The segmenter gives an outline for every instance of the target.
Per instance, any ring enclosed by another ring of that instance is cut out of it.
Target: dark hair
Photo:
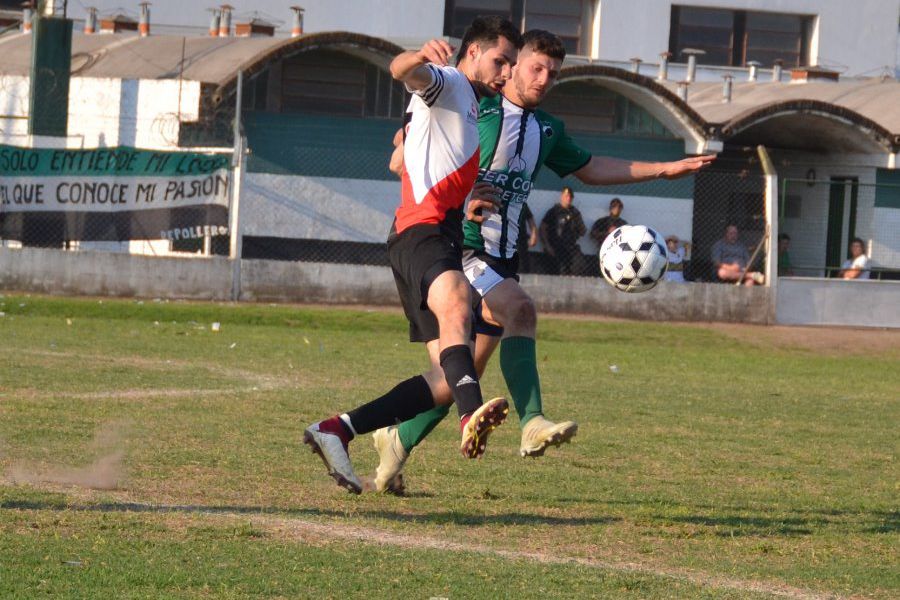
[[[477,16],[464,33],[456,59],[458,65],[465,56],[470,45],[474,43],[495,45],[500,36],[506,38],[518,49],[522,49],[522,36],[520,32],[510,21],[499,16]]]
[[[862,239],[858,237],[855,237],[850,240],[849,246],[851,246],[855,243],[859,243],[865,252],[866,247],[865,243]]]
[[[561,39],[557,35],[545,30],[537,29],[527,31],[522,37],[523,41],[523,47],[530,47],[532,51],[543,54],[555,59],[564,60],[566,56],[566,49]]]
[[[564,186],[561,191],[563,193],[567,193],[571,196],[570,197],[574,199],[575,195],[574,192],[571,187],[567,186]]]
[[[787,240],[785,241],[790,241],[791,237],[786,233],[780,233],[778,236],[778,241]]]
[[[616,197],[611,200],[609,204],[609,208],[611,209],[615,206],[619,206],[620,208],[624,208],[624,204],[620,198]]]

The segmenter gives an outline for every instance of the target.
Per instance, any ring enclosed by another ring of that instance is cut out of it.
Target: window
[[[683,53],[683,49],[692,48],[706,51],[699,61],[706,64],[728,66],[744,66],[750,61],[757,61],[765,65],[771,65],[780,58],[787,67],[809,65],[808,50],[812,21],[811,16],[704,8],[685,6],[672,6],[669,50],[677,61],[686,62],[687,58]]]
[[[553,32],[561,37],[569,54],[585,54],[583,39],[586,28],[585,23],[587,6],[584,0],[447,0],[445,6],[445,19],[444,34],[461,39],[470,22],[477,16],[497,15],[508,19],[515,24],[519,24],[522,32],[532,29],[545,29]]]
[[[304,52],[283,61],[281,79],[281,111],[286,112],[300,112],[362,117],[401,118],[408,98],[402,84],[393,80],[389,73],[369,63],[344,53],[325,50]],[[259,102],[254,107],[259,108]]]

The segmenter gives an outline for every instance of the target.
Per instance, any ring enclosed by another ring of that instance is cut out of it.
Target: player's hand
[[[678,161],[666,163],[665,162],[661,177],[667,179],[675,179],[695,173],[710,164],[716,159],[716,155],[704,155],[702,156],[692,157]]]
[[[479,224],[484,222],[490,215],[498,211],[501,207],[501,202],[499,196],[500,190],[491,184],[484,182],[479,182],[474,185],[469,202],[466,209],[466,219]]]
[[[456,49],[443,39],[434,39],[425,43],[417,53],[417,57],[423,62],[427,62],[442,66],[448,66],[455,50]]]

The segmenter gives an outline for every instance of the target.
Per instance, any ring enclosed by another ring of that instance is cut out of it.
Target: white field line
[[[266,528],[277,537],[302,541],[315,545],[328,544],[338,540],[411,549],[422,549],[470,554],[475,553],[511,560],[522,560],[545,564],[564,565],[575,565],[609,572],[649,576],[691,584],[699,587],[762,594],[794,600],[841,600],[843,596],[804,589],[782,583],[721,576],[693,570],[655,566],[632,562],[602,560],[593,558],[565,556],[542,552],[532,552],[495,548],[479,544],[468,544],[421,535],[407,535],[369,527],[336,523],[324,523],[270,513],[211,508],[197,505],[173,505],[130,502],[108,504],[68,506],[65,510],[115,512],[147,512],[161,514],[191,514],[244,523],[250,520],[252,525]],[[72,489],[68,487],[40,485],[41,489],[53,490]],[[89,502],[93,494],[87,494],[83,499]]]

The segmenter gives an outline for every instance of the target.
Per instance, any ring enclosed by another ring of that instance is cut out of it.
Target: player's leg
[[[489,323],[495,323],[503,327],[503,337],[500,347],[500,365],[522,427],[522,437],[520,449],[521,456],[541,456],[548,446],[557,446],[570,440],[577,432],[577,424],[571,421],[556,423],[547,420],[543,415],[542,397],[536,358],[536,309],[532,300],[515,279],[507,278],[487,291],[482,301],[482,317]]]
[[[506,399],[496,398],[487,403],[483,403],[480,385],[470,344],[472,321],[471,287],[461,270],[447,268],[432,278],[427,275],[422,279],[428,307],[437,319],[439,327],[439,362],[460,416],[461,440],[460,450],[467,458],[477,458],[485,451],[487,436],[504,421],[508,410]],[[444,267],[443,263],[437,263],[438,268]],[[437,272],[433,266],[429,272]]]
[[[382,396],[353,410],[313,424],[304,431],[304,440],[323,460],[329,473],[339,485],[354,493],[361,493],[362,483],[354,472],[349,456],[349,443],[356,435],[373,431],[410,418],[434,406],[433,394],[427,379],[420,374],[402,382]],[[423,304],[418,285],[410,286],[408,268],[402,242],[389,247],[389,255],[400,299],[410,324],[410,341],[423,341],[437,336],[437,323],[432,314],[422,309]]]
[[[402,494],[404,490],[401,472],[412,450],[449,414],[452,397],[439,363],[439,340],[434,340],[427,345],[433,369],[423,375],[430,384],[435,404],[433,408],[397,425],[377,430],[373,435],[373,441],[379,456],[379,462],[374,479],[375,490],[381,492],[387,491]],[[475,363],[478,376],[482,376],[490,357],[499,343],[499,337],[478,334],[475,343]]]

